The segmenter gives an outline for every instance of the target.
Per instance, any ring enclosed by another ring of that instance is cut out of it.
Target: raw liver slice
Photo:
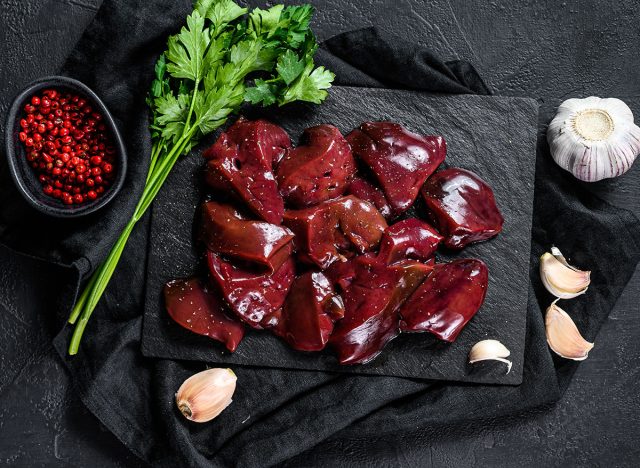
[[[436,173],[428,180],[422,189],[422,194],[426,203],[430,219],[442,234],[446,236],[444,243],[447,247],[454,249],[461,249],[471,243],[486,240],[497,235],[502,229],[504,219],[497,206],[492,189],[479,177],[473,172],[458,168],[450,168]]]
[[[345,314],[344,318],[337,322],[329,343],[337,353],[340,364],[362,364],[373,360],[388,342],[399,334],[398,317],[397,311],[404,301],[432,270],[433,266],[410,260],[406,260],[390,266],[381,262],[370,253],[354,258],[355,275],[344,294]]]
[[[309,271],[296,278],[292,285],[283,308],[276,334],[283,337],[292,348],[303,351],[319,351],[324,348],[334,328],[334,321],[343,317],[344,313],[344,305],[340,296],[336,294],[330,282],[321,272],[313,272]]]
[[[488,270],[483,261],[475,259],[462,259],[446,264],[436,264],[432,273],[417,289],[401,308],[399,313],[401,317],[400,328],[402,332],[413,332],[426,331],[432,333],[440,339],[452,343],[464,327],[480,308],[486,295],[488,282]]]
[[[363,178],[356,176],[348,186],[345,193],[351,195],[353,195],[374,205],[387,221],[388,221],[394,217],[392,209],[387,200],[382,190]]]
[[[397,216],[411,207],[418,195],[421,187],[427,179],[445,159],[446,151],[446,144],[443,138],[439,136],[422,136],[409,131],[399,124],[390,122],[365,122],[347,136],[347,140],[351,146],[354,156],[363,161],[375,176],[383,191],[393,211],[393,215]]]
[[[320,269],[325,269],[334,262],[357,253],[362,253],[376,248],[387,225],[381,214],[369,203],[352,196],[345,196],[332,201],[325,202],[314,207],[298,210],[287,210],[284,217],[284,224],[295,233],[295,244],[298,251],[298,258],[317,265]]]
[[[234,352],[244,335],[244,326],[239,322],[227,316],[227,308],[223,300],[213,293],[204,289],[198,278],[184,280],[174,280],[167,283],[164,288],[165,305],[168,313],[175,322],[191,332],[209,337],[224,344],[229,351]]]
[[[209,250],[232,258],[261,265],[270,271],[274,271],[291,255],[293,233],[285,227],[261,221],[249,220],[230,205],[211,201],[203,203],[202,212],[200,237]]]
[[[224,191],[231,191],[244,201],[251,210],[265,221],[280,224],[284,210],[284,203],[279,193],[273,172],[273,167],[291,145],[290,138],[282,128],[265,120],[250,121],[240,117],[227,131],[222,133],[214,145],[205,152],[204,156],[208,161],[206,166],[205,179],[212,188]]]
[[[279,268],[272,273],[258,272],[242,268],[222,259],[219,255],[208,250],[207,255],[207,263],[213,283],[218,287],[231,310],[243,321],[254,328],[264,328],[270,326],[265,324],[274,313],[282,307],[295,276],[295,265],[293,260],[290,256]]]
[[[337,198],[343,194],[350,178],[355,174],[356,166],[349,145],[337,128],[331,125],[320,125],[304,130],[300,145],[295,148],[287,149],[285,155],[277,167],[276,176],[280,192],[288,204],[296,209],[315,205],[321,202]]]
[[[390,264],[400,260],[409,258],[422,261],[426,261],[433,257],[443,237],[438,233],[428,224],[416,218],[409,218],[398,222],[388,227],[384,233],[381,240],[378,258],[385,263]]]

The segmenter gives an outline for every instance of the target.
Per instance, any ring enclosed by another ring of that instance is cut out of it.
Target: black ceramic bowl
[[[54,217],[67,218],[77,217],[94,212],[108,204],[115,196],[121,188],[125,178],[127,166],[127,155],[122,139],[110,113],[104,104],[92,90],[79,81],[63,76],[51,76],[36,80],[23,90],[14,100],[8,114],[6,123],[5,136],[6,153],[10,172],[20,192],[31,206],[44,213]],[[79,205],[66,205],[60,200],[45,194],[34,170],[30,167],[26,158],[26,150],[24,144],[19,141],[18,135],[21,130],[19,123],[24,116],[24,106],[30,101],[32,96],[44,89],[53,89],[64,92],[70,92],[82,96],[95,110],[101,114],[107,130],[110,134],[116,151],[114,166],[115,176],[111,184],[102,195],[95,200],[86,202]]]

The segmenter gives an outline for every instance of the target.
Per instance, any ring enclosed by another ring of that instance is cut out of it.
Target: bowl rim
[[[50,75],[33,80],[17,94],[8,110],[5,125],[5,150],[10,174],[23,198],[34,208],[47,215],[60,218],[73,218],[93,213],[107,205],[120,192],[126,177],[128,157],[122,137],[112,115],[104,103],[94,91],[83,83],[76,79],[60,75]],[[89,98],[97,105],[104,121],[110,129],[118,155],[118,172],[112,185],[104,195],[96,200],[85,205],[80,205],[74,210],[44,204],[33,193],[26,183],[18,165],[14,135],[16,122],[25,100],[38,90],[49,87],[66,87],[83,94]]]

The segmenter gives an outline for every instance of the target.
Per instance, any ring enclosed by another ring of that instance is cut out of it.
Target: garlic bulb
[[[578,361],[586,359],[590,350],[594,347],[594,344],[587,341],[583,338],[574,322],[566,312],[556,305],[557,299],[549,307],[546,312],[545,322],[547,342],[549,346],[555,353],[564,358]]]
[[[578,179],[589,182],[615,177],[624,174],[630,167],[640,152],[640,128],[634,124],[632,111],[623,101],[613,98],[604,99],[592,96],[584,99],[569,98],[560,105],[554,118],[548,128],[547,137],[553,159],[560,166],[569,171]]]
[[[551,253],[547,252],[540,257],[540,271],[541,279],[546,289],[557,298],[570,299],[582,294],[586,292],[590,283],[590,271],[582,271],[570,266],[558,248],[552,246]]]
[[[469,364],[473,364],[477,362],[488,360],[493,360],[502,362],[507,365],[507,375],[510,371],[512,366],[512,362],[506,359],[510,355],[510,351],[500,342],[496,340],[488,339],[487,340],[483,340],[475,344],[471,349],[469,355]]]
[[[231,369],[214,368],[200,372],[190,377],[183,382],[175,396],[177,406],[186,418],[195,422],[207,422],[218,416],[232,401],[232,396],[235,390],[237,377]]]

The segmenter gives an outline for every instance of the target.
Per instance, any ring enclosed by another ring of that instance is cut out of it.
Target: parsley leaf
[[[175,142],[181,136],[185,123],[189,107],[189,96],[185,94],[181,94],[176,97],[170,92],[155,99],[154,103],[156,112],[156,124],[162,128],[162,136],[167,140]]]
[[[226,33],[212,39],[203,59],[203,66],[205,73],[215,67],[218,63],[224,59],[228,46],[229,34]]]
[[[314,10],[312,6],[308,5],[303,5],[299,6],[290,6],[284,9],[282,16],[283,29],[286,29],[286,40],[290,47],[297,47],[303,42],[310,31],[309,28],[309,24]]]
[[[161,54],[155,66],[155,78],[152,83],[151,90],[151,97],[157,97],[161,96],[168,90],[169,86],[169,81],[165,78],[166,66],[166,59],[164,54]],[[152,105],[152,101],[148,101],[148,105]]]
[[[331,71],[327,70],[323,67],[313,68],[313,61],[310,60],[298,80],[285,92],[283,97],[278,104],[283,105],[298,100],[319,104],[326,98],[328,94],[326,90],[330,87],[335,76]]]
[[[249,16],[249,25],[248,27],[249,31],[254,32],[256,36],[262,35],[268,38],[273,32],[277,29],[284,6],[282,5],[276,5],[266,10],[264,10],[257,8],[252,11]]]
[[[261,48],[261,43],[257,41],[245,40],[246,41],[239,42],[231,47],[229,57],[230,63],[237,66],[237,75],[242,77],[254,69],[255,63]]]
[[[163,142],[181,146],[179,153],[187,151],[201,138],[225,123],[228,117],[239,110],[244,101],[265,106],[276,104],[281,105],[298,100],[320,103],[325,97],[335,75],[321,67],[314,69],[313,57],[318,45],[309,26],[314,9],[309,5],[291,6],[276,5],[266,9],[255,8],[250,12],[232,0],[197,0],[192,13],[187,17],[186,24],[179,33],[168,38],[167,49],[156,62],[155,75],[147,101],[153,113],[150,127],[155,141],[162,137]]]
[[[305,63],[301,60],[299,60],[296,54],[292,50],[288,50],[278,57],[276,68],[279,75],[287,85],[291,84],[303,71],[305,68]]]
[[[220,126],[225,122],[228,115],[235,111],[242,102],[244,93],[244,82],[238,82],[235,87],[226,86],[218,88],[207,93],[198,93],[196,101],[195,112],[197,117],[196,122],[201,132],[206,135]]]
[[[212,22],[214,34],[220,31],[224,28],[231,22],[243,15],[247,13],[248,10],[239,6],[232,0],[219,0],[215,1],[207,0],[200,4],[200,10],[204,10],[207,12],[202,15]]]
[[[256,79],[253,87],[248,87],[245,91],[244,99],[254,105],[262,103],[263,106],[268,106],[274,104],[277,100],[277,86],[273,84],[270,84],[261,79]]]
[[[185,78],[195,81],[202,78],[203,68],[203,57],[210,40],[208,28],[205,28],[205,18],[200,15],[196,10],[191,15],[187,17],[187,26],[182,28],[179,34],[172,36],[168,39],[168,49],[166,53],[166,58],[170,61],[167,65],[167,71],[175,78]]]
[[[176,98],[173,94],[167,94],[157,98],[155,102],[156,109],[159,115],[157,120],[161,124],[167,123],[171,121],[181,121],[185,119],[188,112],[189,104],[188,95],[180,95]]]

